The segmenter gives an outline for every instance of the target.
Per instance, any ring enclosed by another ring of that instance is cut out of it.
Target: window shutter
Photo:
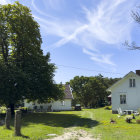
[[[132,79],[129,79],[129,86],[132,87]]]
[[[120,104],[126,104],[126,95],[120,95]]]
[[[124,100],[123,98],[124,101],[124,104],[126,104],[126,95],[123,96]]]
[[[135,87],[135,79],[133,79],[133,87]]]
[[[122,104],[122,95],[120,95],[120,104]]]

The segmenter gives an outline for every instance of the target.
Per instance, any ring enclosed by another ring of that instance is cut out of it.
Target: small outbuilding
[[[65,87],[65,95],[63,100],[53,101],[50,103],[48,103],[40,104],[36,102],[32,103],[34,102],[30,102],[28,103],[25,99],[24,106],[31,109],[37,108],[35,109],[44,109],[50,111],[55,111],[68,110],[72,110],[72,102],[73,96],[72,91],[70,87],[70,85],[64,85]]]

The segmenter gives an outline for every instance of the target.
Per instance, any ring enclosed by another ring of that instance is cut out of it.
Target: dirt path
[[[81,130],[74,130],[70,132],[67,132],[61,136],[55,137],[51,139],[45,139],[48,140],[100,140],[97,138],[91,138],[93,137],[86,132],[87,131]]]
[[[75,129],[77,125],[75,123],[75,128],[74,126],[71,130],[71,128],[67,128],[65,133],[63,135],[54,137],[55,138],[47,139],[44,140],[100,140],[100,136],[99,138],[95,138],[91,135],[86,132],[86,131],[81,129],[79,130]],[[83,116],[88,114],[86,113],[88,113],[89,118],[93,119],[93,113],[87,111],[87,112],[83,112],[82,115]]]

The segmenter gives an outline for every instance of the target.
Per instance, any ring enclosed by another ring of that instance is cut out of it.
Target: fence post
[[[15,136],[21,136],[21,111],[19,110],[18,109],[15,113],[15,120],[14,124],[15,128]]]

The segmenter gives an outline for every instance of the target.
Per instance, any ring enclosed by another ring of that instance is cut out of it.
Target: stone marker
[[[14,124],[15,130],[15,136],[21,136],[21,111],[19,110],[17,110],[15,114],[15,120]]]
[[[5,123],[5,127],[8,129],[10,129],[10,125],[11,117],[11,111],[9,107],[6,111]]]

